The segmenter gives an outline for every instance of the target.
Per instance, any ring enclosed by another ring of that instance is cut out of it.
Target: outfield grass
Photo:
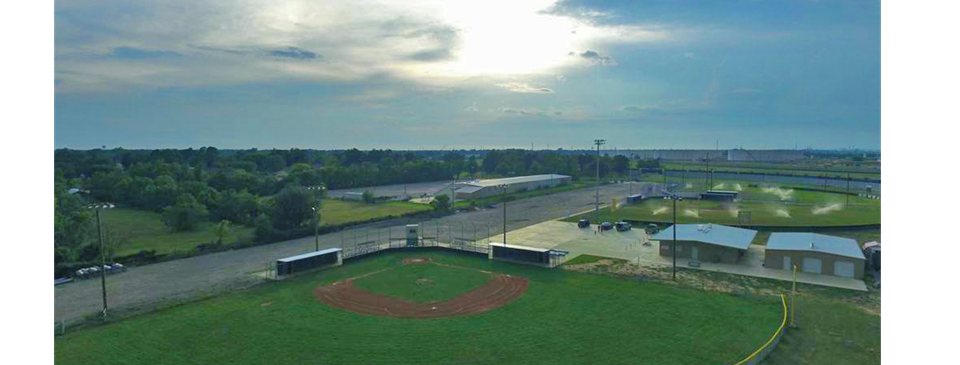
[[[763,363],[769,365],[820,364],[842,363],[847,364],[880,364],[881,355],[881,317],[867,312],[851,304],[814,296],[798,296],[796,303],[796,320],[798,328],[789,330],[776,349]]]
[[[782,316],[779,299],[772,296],[737,296],[707,292],[690,288],[510,264],[451,253],[407,252],[369,257],[335,268],[280,282],[273,282],[239,292],[124,320],[117,323],[77,331],[55,338],[55,359],[58,364],[260,364],[269,362],[327,364],[602,364],[642,363],[655,364],[722,364],[735,362],[762,345],[777,328]],[[477,315],[431,319],[403,319],[361,315],[332,308],[320,303],[312,292],[319,286],[398,264],[404,257],[429,256],[433,261],[523,276],[530,280],[529,289],[522,297],[500,308]]]
[[[880,200],[871,199],[832,193],[794,190],[784,197],[758,188],[751,188],[741,183],[741,202],[725,203],[696,199],[684,200],[677,203],[677,219],[679,223],[742,224],[756,226],[844,226],[880,224],[881,210]],[[665,223],[673,221],[673,203],[669,200],[649,199],[639,203],[630,205],[622,205],[616,210],[611,212],[609,208],[601,209],[598,220],[612,222],[621,220],[648,221]],[[593,212],[565,219],[573,223],[580,219],[594,219]],[[750,221],[741,223],[737,212],[750,212]]]
[[[184,252],[192,250],[201,244],[215,242],[217,238],[214,229],[216,222],[200,222],[196,231],[176,232],[163,224],[161,214],[150,211],[119,208],[103,212],[105,223],[122,237],[127,238],[128,242],[120,248],[119,256],[135,254],[143,250],[155,250],[159,254],[165,254],[177,251]],[[375,204],[330,199],[324,200],[321,212],[322,225],[337,225],[366,220],[431,210],[431,206],[405,202],[390,202]],[[235,224],[231,226],[230,234],[224,238],[224,243],[229,245],[241,241],[252,241],[254,228]]]

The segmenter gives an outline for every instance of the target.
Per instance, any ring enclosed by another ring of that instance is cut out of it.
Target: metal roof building
[[[504,193],[502,189],[498,187],[501,185],[507,185],[506,193],[510,193],[556,186],[571,182],[571,177],[566,175],[549,174],[494,179],[480,180],[458,183],[456,185],[456,198],[461,199],[466,199],[479,198],[496,195]]]
[[[669,227],[654,235],[650,239],[659,241],[661,256],[673,256],[673,239],[674,229],[676,229],[676,256],[680,258],[689,259],[693,261],[703,261],[728,263],[735,264],[744,255],[757,234],[755,230],[720,225],[706,224],[679,224]]]
[[[805,232],[786,233],[780,232],[774,232],[770,236],[766,246],[767,250],[779,250],[802,251],[818,252],[857,259],[865,259],[865,258],[859,246],[855,240],[848,238]]]
[[[806,232],[775,232],[770,235],[765,251],[764,267],[775,269],[791,270],[795,265],[799,271],[810,273],[831,275],[858,279],[862,279],[864,266],[866,258],[857,242],[853,239]]]

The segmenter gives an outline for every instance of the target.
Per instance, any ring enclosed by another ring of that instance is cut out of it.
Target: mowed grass
[[[677,202],[677,222],[684,223],[744,224],[755,226],[843,226],[880,224],[881,210],[880,200],[831,193],[793,190],[785,200],[778,195],[755,188],[747,188],[743,183],[742,201],[733,203],[723,203],[715,201],[689,199]],[[608,221],[613,222],[622,220],[645,221],[672,223],[673,215],[673,204],[671,200],[649,199],[636,204],[622,204],[614,212],[607,208],[600,210],[599,221]],[[588,219],[595,221],[593,212],[565,219],[572,223],[580,219]],[[749,222],[740,223],[739,212],[749,212],[750,218]]]
[[[629,363],[672,364],[720,364],[736,362],[762,345],[777,328],[783,311],[778,298],[728,295],[675,286],[625,280],[607,276],[567,272],[491,261],[481,257],[442,252],[415,252],[374,256],[289,280],[265,284],[251,289],[71,333],[55,338],[55,359],[58,364],[260,364],[268,362],[327,364],[617,364]],[[431,319],[403,319],[361,315],[329,307],[317,301],[313,291],[319,286],[399,264],[402,258],[427,256],[438,262],[524,276],[530,280],[529,289],[522,297],[502,307],[478,315]]]
[[[186,252],[192,250],[199,244],[215,242],[217,238],[214,228],[216,223],[210,222],[200,222],[196,231],[176,232],[162,222],[161,214],[150,211],[122,208],[117,208],[102,211],[104,221],[108,229],[112,230],[121,237],[125,238],[126,242],[118,251],[119,256],[135,254],[143,250],[156,250],[158,254],[164,254],[176,251]],[[248,241],[252,239],[253,229],[239,225],[232,225],[229,234],[224,237],[224,244],[233,244],[239,240]]]
[[[127,239],[127,243],[122,246],[118,254],[121,256],[135,254],[143,250],[155,250],[159,254],[167,254],[176,251],[185,252],[195,249],[198,245],[215,242],[217,238],[215,231],[216,223],[204,221],[198,224],[198,230],[183,232],[176,232],[162,222],[161,214],[150,211],[119,208],[103,211],[105,221],[109,228]],[[338,225],[392,216],[398,217],[402,214],[432,210],[431,206],[405,202],[390,202],[375,204],[330,199],[324,200],[321,212],[322,225]],[[252,241],[254,228],[233,224],[228,235],[224,237],[224,244],[231,244],[241,241]]]
[[[594,263],[598,262],[602,260],[607,260],[618,263],[627,261],[621,259],[604,257],[585,254],[582,254],[577,256],[572,259],[566,261],[562,264],[568,266],[586,264]]]
[[[820,364],[842,363],[847,364],[880,364],[881,355],[881,317],[867,312],[850,304],[813,296],[798,296],[796,303],[796,321],[798,328],[788,330],[776,349],[763,363],[769,365]]]
[[[353,280],[354,286],[368,291],[417,303],[438,302],[449,300],[489,282],[492,278],[492,275],[476,270],[441,266],[431,263],[405,265]]]
[[[337,225],[368,220],[390,216],[398,217],[403,214],[433,210],[432,207],[428,205],[405,202],[388,202],[373,204],[367,204],[362,202],[338,200],[334,199],[326,199],[322,201],[321,218],[322,225]]]

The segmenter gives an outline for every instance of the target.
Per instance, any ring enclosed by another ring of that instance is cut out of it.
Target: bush
[[[173,228],[177,231],[184,231],[196,229],[197,223],[209,215],[207,208],[201,204],[190,194],[182,194],[177,199],[176,205],[164,208],[162,218],[165,224]]]

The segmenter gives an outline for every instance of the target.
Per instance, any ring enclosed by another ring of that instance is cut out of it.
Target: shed
[[[770,236],[766,246],[764,264],[766,268],[789,270],[796,264],[798,271],[809,273],[829,275],[859,279],[863,279],[864,267],[866,259],[860,247],[854,239],[807,232],[774,232]]]

